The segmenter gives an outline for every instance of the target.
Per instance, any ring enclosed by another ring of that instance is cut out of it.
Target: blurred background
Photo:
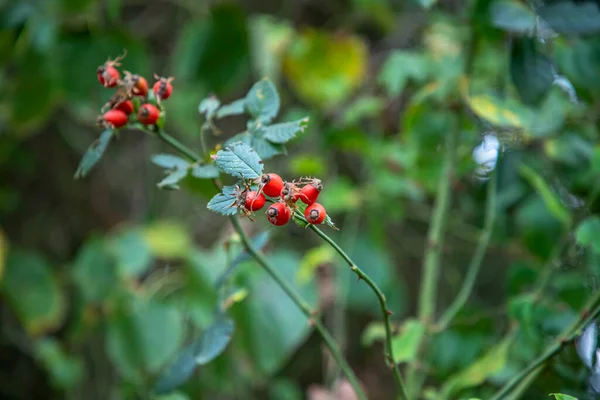
[[[307,320],[253,261],[246,257],[226,218],[205,209],[215,191],[210,181],[187,177],[177,191],[156,188],[165,173],[150,161],[152,154],[173,152],[141,132],[121,129],[96,167],[82,180],[73,177],[83,153],[102,133],[95,120],[112,93],[97,83],[96,67],[126,51],[123,69],[152,78],[153,74],[175,77],[173,96],[165,103],[167,132],[199,150],[203,116],[197,111],[201,99],[214,94],[225,104],[245,96],[253,83],[266,76],[278,87],[282,105],[278,122],[310,117],[308,129],[266,160],[265,167],[287,179],[310,175],[322,178],[325,188],[319,199],[341,230],[324,229],[374,278],[389,299],[395,331],[402,331],[402,322],[416,314],[427,236],[448,135],[457,136],[438,291],[438,315],[455,298],[484,227],[487,185],[497,184],[496,221],[477,282],[466,306],[443,332],[434,335],[421,362],[428,372],[423,398],[438,399],[441,387],[450,398],[487,397],[527,364],[575,317],[588,297],[597,289],[600,269],[600,222],[595,194],[600,175],[598,135],[600,106],[600,15],[597,2],[394,0],[29,0],[3,0],[0,9],[0,395],[4,399],[353,399],[335,390],[340,373]],[[383,327],[376,297],[316,235],[293,224],[274,229],[260,213],[256,222],[243,221],[245,229],[314,308],[319,309],[371,399],[394,399],[395,386],[382,354]],[[581,361],[574,346],[566,346],[515,398],[543,398],[560,390],[581,398],[595,398],[592,362]],[[176,392],[152,394],[179,351],[208,329],[232,330],[231,344],[211,362],[183,371],[169,384]],[[205,137],[209,149],[246,129],[246,117],[238,116],[217,120],[218,133]],[[416,350],[399,341],[400,362],[416,360]],[[227,304],[228,321],[225,325],[214,315],[218,304]],[[228,268],[226,291],[216,285]],[[548,279],[540,296],[532,295],[543,279]]]

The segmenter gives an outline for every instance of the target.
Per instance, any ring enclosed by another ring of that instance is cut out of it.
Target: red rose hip
[[[100,119],[100,121],[107,125],[117,128],[121,127],[127,124],[128,120],[128,116],[123,111],[115,109],[111,109],[104,114]]]
[[[97,68],[97,74],[98,80],[103,86],[108,87],[113,87],[117,86],[120,78],[120,74],[118,70],[109,62]]]
[[[284,225],[290,221],[291,215],[291,211],[288,205],[284,203],[274,203],[268,208],[266,213],[268,221],[272,224],[276,226],[280,226]]]
[[[308,222],[312,224],[321,224],[325,220],[326,216],[326,210],[321,204],[317,203],[313,203],[312,205],[308,206],[305,210],[304,215]]]
[[[157,107],[151,104],[145,104],[140,107],[137,115],[139,122],[145,125],[155,125],[158,120],[160,112]]]
[[[133,102],[130,100],[126,100],[117,104],[114,108],[114,109],[122,111],[126,114],[128,115],[132,113],[134,109]]]
[[[280,196],[282,190],[284,185],[282,178],[278,175],[274,173],[263,174],[261,178],[262,192],[266,195],[272,197],[276,197]]]
[[[250,211],[257,211],[263,208],[266,202],[266,199],[262,193],[260,194],[255,191],[250,191],[246,193],[245,199],[245,203],[244,207]]]
[[[157,82],[153,85],[153,91],[156,98],[162,100],[166,100],[171,95],[173,88],[171,82],[174,78],[158,78]]]
[[[315,203],[323,187],[319,179],[314,179],[313,181],[307,184],[301,189],[299,199],[304,203],[308,205]]]

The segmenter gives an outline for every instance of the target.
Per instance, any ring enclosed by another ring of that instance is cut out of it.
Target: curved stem
[[[444,330],[460,311],[467,301],[472,291],[490,240],[495,222],[496,216],[497,201],[496,197],[497,189],[497,172],[493,172],[488,184],[484,228],[479,240],[474,254],[470,264],[463,284],[455,300],[443,314],[438,323],[438,331]]]
[[[381,311],[383,316],[386,335],[385,342],[385,357],[388,364],[393,370],[394,378],[400,390],[401,398],[408,399],[405,384],[399,370],[398,364],[394,361],[392,345],[392,334],[390,322],[390,315],[393,313],[388,309],[387,304],[386,297],[376,283],[354,263],[352,259],[326,234],[314,225],[310,224],[309,228],[322,238],[344,259],[351,269],[360,279],[364,280],[373,291],[379,300]]]
[[[244,232],[236,217],[229,217],[234,228],[239,235],[245,248],[248,252],[276,282],[294,303],[299,307],[302,312],[311,322],[322,337],[333,357],[337,361],[360,400],[366,400],[367,398],[356,376],[346,361],[339,348],[330,334],[319,319],[315,317],[310,305],[306,303],[288,282],[283,277],[266,259],[261,253],[254,248],[248,237]]]
[[[235,216],[231,216],[230,220],[234,229],[240,237],[245,248],[248,252],[258,263],[275,281],[292,301],[296,304],[301,311],[311,322],[319,333],[333,357],[337,361],[355,392],[359,400],[367,400],[366,395],[358,379],[344,357],[344,356],[331,335],[319,319],[315,318],[315,314],[308,303],[304,300],[284,278],[266,259],[252,244],[250,240],[243,230],[238,220]],[[176,139],[160,129],[156,133],[159,138],[180,152],[194,162],[201,160],[200,156]],[[220,186],[214,179],[215,186]]]
[[[577,319],[572,325],[565,329],[561,335],[556,338],[552,344],[548,347],[544,353],[534,360],[525,368],[504,385],[490,400],[499,400],[503,399],[508,395],[532,374],[553,357],[560,352],[564,346],[568,344],[579,335],[580,330],[596,318],[600,313],[600,290],[588,301],[588,305],[581,310]]]

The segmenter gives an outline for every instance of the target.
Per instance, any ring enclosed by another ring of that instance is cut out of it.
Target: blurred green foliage
[[[308,320],[247,254],[223,218],[204,208],[216,191],[208,180],[218,173],[211,163],[192,165],[135,131],[101,132],[93,124],[111,93],[96,82],[96,66],[127,51],[122,68],[152,78],[152,73],[175,77],[173,95],[166,103],[166,130],[194,148],[214,153],[223,143],[241,140],[255,148],[265,161],[265,169],[290,179],[300,175],[318,175],[326,185],[321,200],[341,230],[331,235],[382,288],[393,312],[395,354],[401,365],[419,358],[418,346],[427,327],[415,317],[427,227],[441,170],[445,137],[458,131],[457,159],[439,289],[439,310],[448,306],[460,288],[484,220],[486,182],[472,153],[488,133],[500,140],[492,168],[498,176],[498,218],[477,284],[465,308],[445,331],[434,334],[423,362],[428,372],[423,398],[487,398],[536,357],[575,317],[590,294],[597,290],[600,271],[600,224],[596,197],[600,180],[599,110],[600,104],[600,5],[593,1],[522,2],[515,0],[428,1],[358,0],[339,2],[243,1],[0,0],[0,225],[0,360],[0,397],[10,399],[49,398],[133,399],[302,398],[311,385],[332,386],[339,373],[322,350]],[[296,225],[271,231],[261,214],[249,228],[257,245],[315,309],[320,309],[372,399],[393,399],[395,389],[379,349],[383,335],[376,298],[363,282],[357,282],[337,256]],[[544,398],[555,391],[586,399],[590,373],[569,344],[515,397]],[[91,143],[95,143],[80,170],[76,165]],[[215,125],[201,141],[208,120]],[[245,106],[252,120],[241,117]],[[270,133],[258,121],[276,128]]]

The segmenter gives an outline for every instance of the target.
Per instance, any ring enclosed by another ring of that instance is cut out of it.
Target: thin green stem
[[[243,230],[238,220],[235,216],[231,216],[230,219],[232,225],[240,237],[245,248],[248,252],[258,263],[275,281],[292,301],[296,304],[301,311],[311,322],[319,333],[334,358],[340,366],[354,390],[359,400],[367,400],[366,395],[358,379],[344,357],[340,349],[331,335],[322,323],[316,316],[310,306],[294,289],[284,278],[266,259],[252,244],[249,238]],[[156,133],[159,138],[180,152],[194,162],[201,160],[200,156],[183,144],[162,130],[158,130]],[[220,186],[214,179],[215,186]]]
[[[472,291],[484,257],[489,244],[496,218],[497,200],[497,172],[493,172],[488,183],[484,227],[468,269],[464,282],[457,296],[454,301],[443,314],[438,323],[437,331],[443,331],[451,322],[466,303]]]
[[[451,184],[453,178],[457,139],[458,134],[457,129],[453,129],[447,136],[446,153],[444,162],[437,190],[436,201],[428,233],[423,268],[424,272],[420,293],[418,316],[421,321],[426,324],[430,323],[435,313],[437,298],[437,289],[440,271],[440,257],[443,244],[443,236],[445,228],[445,224],[450,206]]]
[[[600,290],[595,295],[591,297],[587,304],[580,312],[578,317],[574,323],[563,331],[546,350],[544,353],[534,360],[524,369],[505,384],[490,400],[497,400],[504,399],[516,388],[531,374],[561,351],[563,347],[572,341],[580,334],[580,330],[596,318],[600,313]]]
[[[345,359],[333,338],[318,318],[314,316],[311,307],[296,293],[294,289],[270,263],[265,258],[261,253],[254,248],[248,237],[243,231],[238,219],[234,216],[229,217],[234,228],[239,235],[245,248],[248,252],[276,282],[284,291],[288,296],[300,309],[303,313],[313,324],[322,337],[332,356],[337,362],[355,391],[359,399],[366,400],[367,398],[357,378]]]
[[[400,390],[401,398],[406,399],[408,398],[404,381],[400,373],[398,364],[394,361],[392,343],[392,333],[390,321],[390,315],[393,313],[388,309],[386,297],[376,283],[354,263],[352,259],[339,247],[339,245],[326,234],[313,224],[308,225],[314,232],[328,243],[346,262],[350,267],[350,269],[372,289],[379,301],[381,310],[383,317],[386,335],[385,342],[385,357],[388,364],[393,370],[394,378]]]

